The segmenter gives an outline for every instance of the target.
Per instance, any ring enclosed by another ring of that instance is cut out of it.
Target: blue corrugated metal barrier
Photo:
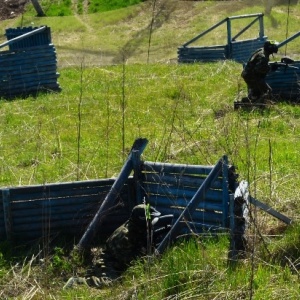
[[[222,232],[233,232],[235,224],[234,220],[239,217],[235,211],[243,211],[238,207],[242,204],[235,200],[233,195],[238,186],[237,177],[234,166],[229,165],[226,156],[221,157],[215,166],[176,164],[141,161],[140,156],[147,143],[147,139],[138,139],[135,144],[117,179],[92,180],[75,182],[4,188],[0,189],[0,242],[7,239],[15,243],[25,243],[34,239],[48,238],[62,234],[67,234],[73,239],[82,236],[78,245],[83,248],[91,244],[96,233],[98,238],[105,238],[110,234],[129,217],[132,209],[136,204],[143,203],[144,199],[163,214],[170,214],[174,215],[175,222],[169,234],[183,234],[190,233],[197,234],[205,232],[215,233]],[[254,198],[250,198],[249,202],[259,207],[279,219],[288,224],[292,221]],[[166,246],[165,241],[158,249],[163,250]],[[134,170],[134,175],[129,177],[130,170]]]
[[[300,61],[296,61],[291,64],[284,65],[280,65],[276,71],[267,73],[266,82],[270,85],[272,89],[272,93],[275,97],[279,97],[279,100],[284,100],[288,101],[290,100],[294,102],[300,102]],[[270,65],[277,64],[276,63],[270,63]]]
[[[264,33],[263,13],[259,13],[257,14],[252,14],[228,17],[224,19],[195,37],[178,48],[178,62],[183,63],[205,62],[229,59],[245,64],[253,52],[264,45],[267,38]],[[274,72],[269,73],[266,80],[271,87],[275,96],[280,99],[296,101],[300,101],[300,61],[296,61],[293,63],[287,66],[282,65]],[[227,32],[227,43],[222,45],[206,46],[189,46],[223,24],[226,24]],[[246,18],[254,19],[247,25],[234,36],[232,36],[232,20],[245,19]],[[252,39],[242,40],[237,40],[241,35],[255,24],[259,24],[258,36]],[[289,42],[300,36],[300,31],[299,31],[279,44],[279,48],[285,45]]]
[[[264,34],[263,13],[258,13],[256,14],[251,14],[228,17],[224,19],[198,35],[178,48],[178,62],[183,63],[188,63],[223,60],[226,59],[231,59],[241,63],[247,61],[252,52],[261,47],[268,38]],[[209,46],[190,46],[190,45],[209,33],[223,24],[226,24],[227,34],[227,39],[226,44]],[[246,18],[252,19],[251,22],[234,36],[232,36],[232,20],[243,19]],[[255,24],[259,24],[258,35],[259,36],[252,39],[244,40],[237,40],[241,35]]]
[[[40,91],[60,91],[61,89],[57,81],[59,74],[57,71],[57,61],[55,48],[51,41],[50,27],[44,26],[39,28],[25,27],[27,28],[14,28],[6,29],[7,42],[0,45],[0,49],[9,45],[9,51],[0,51],[0,98],[11,98],[23,96],[27,96],[30,94],[36,94]]]

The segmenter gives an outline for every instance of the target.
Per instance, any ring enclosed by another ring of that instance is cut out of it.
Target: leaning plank
[[[266,204],[265,204],[254,198],[250,196],[249,198],[249,202],[254,205],[258,207],[269,214],[282,221],[287,224],[291,224],[292,222],[292,220],[286,216],[280,213]]]

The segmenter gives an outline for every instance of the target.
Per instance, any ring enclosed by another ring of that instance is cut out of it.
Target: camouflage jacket
[[[147,230],[146,226],[136,227],[130,220],[115,230],[113,234],[110,236],[106,242],[106,252],[120,263],[120,266],[126,267],[130,262],[134,259],[141,255],[146,254],[147,244]]]
[[[260,48],[252,54],[252,55],[245,66],[245,67],[242,73],[242,77],[245,78],[253,79],[258,78],[264,78],[266,75],[270,70],[269,61],[269,57],[265,55],[263,48]]]

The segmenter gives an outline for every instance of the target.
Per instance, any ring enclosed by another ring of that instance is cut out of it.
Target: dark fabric
[[[107,239],[106,243],[106,247],[107,253],[111,256],[120,264],[120,268],[126,267],[131,261],[140,256],[146,254],[147,245],[147,241],[152,230],[151,225],[151,214],[148,221],[146,214],[148,208],[149,212],[151,209],[145,205],[142,204],[134,207],[131,216],[128,221],[115,230],[111,236]]]
[[[126,267],[130,262],[136,258],[141,255],[146,254],[147,244],[147,231],[146,226],[136,227],[132,222],[128,221],[117,229],[114,232],[108,239],[106,243],[106,252],[114,258],[120,263],[120,267]]]
[[[266,83],[265,79],[267,74],[270,70],[269,61],[269,56],[265,54],[265,53],[262,47],[253,53],[244,68],[241,75],[247,85],[250,98],[251,97],[255,97],[257,98],[271,91],[271,87]]]

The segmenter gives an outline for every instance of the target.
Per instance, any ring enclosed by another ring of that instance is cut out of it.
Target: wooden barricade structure
[[[6,29],[7,42],[1,43],[0,48],[8,46],[10,50],[4,51],[0,51],[0,98],[10,99],[17,97],[25,97],[31,94],[36,94],[41,91],[60,91],[61,89],[57,81],[59,74],[57,70],[56,50],[51,40],[51,33],[50,28],[46,26],[37,28],[27,27]]]

